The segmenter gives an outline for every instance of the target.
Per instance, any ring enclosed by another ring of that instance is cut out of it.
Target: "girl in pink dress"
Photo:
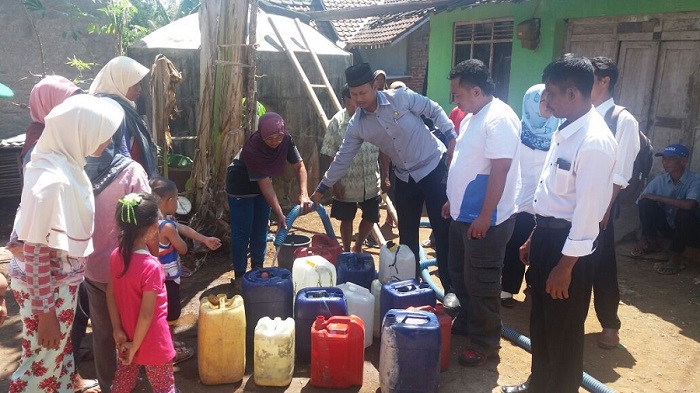
[[[141,366],[145,367],[146,373],[154,393],[176,393],[172,360],[175,354],[167,322],[167,296],[164,284],[164,272],[158,259],[150,254],[148,244],[158,240],[158,207],[156,199],[151,194],[138,194],[132,193],[119,200],[116,211],[116,220],[120,231],[118,248],[112,252],[110,262],[110,280],[107,286],[107,302],[119,359],[112,387],[112,393],[130,392],[134,389]]]

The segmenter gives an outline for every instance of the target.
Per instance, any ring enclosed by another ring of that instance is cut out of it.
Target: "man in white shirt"
[[[593,67],[587,58],[567,54],[550,63],[543,72],[548,107],[556,117],[567,119],[554,134],[541,177],[533,200],[537,223],[530,238],[521,248],[521,260],[529,266],[532,304],[530,320],[530,329],[532,348],[532,364],[530,379],[521,385],[502,387],[504,393],[528,392],[577,393],[582,380],[583,364],[584,324],[589,307],[592,284],[595,242],[612,194],[613,172],[616,154],[616,141],[602,118],[591,105],[591,90],[593,83]]]
[[[501,320],[500,315],[500,280],[506,246],[512,234],[515,223],[516,198],[520,185],[519,158],[521,121],[511,108],[493,95],[495,87],[488,69],[481,60],[471,59],[460,63],[452,69],[449,75],[453,100],[467,115],[461,123],[454,154],[448,171],[447,188],[447,200],[442,211],[443,217],[450,218],[448,264],[454,291],[460,303],[459,313],[453,325],[453,333],[469,335],[470,343],[466,350],[459,355],[459,363],[465,366],[479,366],[500,349]]]
[[[619,344],[619,331],[621,324],[617,314],[620,298],[617,274],[614,227],[613,223],[617,204],[616,200],[620,191],[628,186],[633,173],[634,161],[640,149],[639,130],[638,123],[632,114],[626,110],[620,112],[615,125],[611,124],[613,111],[616,105],[612,95],[618,76],[618,70],[616,64],[608,57],[596,57],[590,59],[594,69],[594,82],[591,94],[591,100],[597,111],[609,124],[618,145],[617,154],[613,175],[613,193],[605,216],[600,225],[601,229],[598,247],[600,248],[593,281],[594,305],[598,319],[603,329],[598,341],[600,347],[606,349],[613,349]]]

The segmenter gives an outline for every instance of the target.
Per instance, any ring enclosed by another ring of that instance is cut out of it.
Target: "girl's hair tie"
[[[143,198],[142,196],[136,193],[132,193],[125,196],[118,201],[121,205],[121,221],[127,223],[138,225],[137,222],[134,207],[139,205]]]

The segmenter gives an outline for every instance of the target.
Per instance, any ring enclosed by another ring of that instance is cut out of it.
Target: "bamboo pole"
[[[329,122],[329,121],[322,106],[311,85],[305,73],[292,49],[287,43],[285,38],[280,33],[274,22],[272,17],[267,17],[280,43],[284,49],[287,56],[293,64],[299,76],[301,77],[304,89],[315,108],[320,121],[326,130]]]
[[[295,18],[294,21],[297,28],[304,44],[309,52],[321,76],[323,83],[325,86],[333,104],[335,108],[336,112],[342,110],[342,107],[324,70],[317,55],[313,49],[309,44],[302,29],[301,24],[298,18]]]

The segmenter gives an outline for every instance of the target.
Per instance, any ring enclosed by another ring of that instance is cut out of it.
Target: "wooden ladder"
[[[300,20],[295,17],[294,21],[307,52],[310,54],[323,82],[322,84],[311,84],[294,51],[285,38],[279,31],[272,17],[267,18],[285,52],[292,63],[302,81],[306,94],[311,101],[322,124],[326,133],[329,120],[322,106],[314,89],[324,89],[330,98],[335,108],[336,112],[343,109],[330,83],[317,55],[310,45],[302,29]],[[378,225],[379,224],[375,224],[371,232],[379,244],[384,245],[386,241]],[[387,205],[392,207],[391,212],[395,219],[395,212],[389,198],[385,194],[381,197],[388,201]]]

